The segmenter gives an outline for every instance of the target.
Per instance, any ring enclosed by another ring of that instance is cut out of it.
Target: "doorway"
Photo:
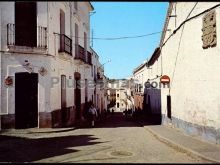
[[[74,76],[75,80],[75,85],[76,83],[75,88],[75,93],[74,91],[75,95],[74,99],[75,98],[76,114],[76,118],[79,119],[81,118],[81,96],[80,81],[81,77],[80,73],[76,72],[75,72]]]
[[[167,117],[171,119],[171,115],[172,117],[171,112],[171,96],[169,95],[167,95]]]
[[[16,73],[15,76],[15,128],[18,129],[30,128],[37,127],[38,125],[38,74],[36,73],[29,73],[23,72],[25,73]]]
[[[67,116],[66,111],[66,77],[65,75],[61,75],[61,116],[62,126],[64,126],[66,121]]]

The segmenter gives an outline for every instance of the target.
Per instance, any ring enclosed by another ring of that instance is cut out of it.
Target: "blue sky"
[[[100,38],[132,36],[150,34],[148,33],[158,32],[162,31],[165,20],[166,13],[168,5],[168,2],[91,2],[94,8],[95,14],[91,15],[90,20],[91,26],[91,30],[93,29],[94,33],[93,38],[98,37]],[[139,65],[145,60],[151,56],[154,50],[159,44],[161,33],[141,38],[137,38],[118,40],[93,40],[93,48],[99,56],[101,64],[106,63],[104,67],[105,69],[105,75],[110,78],[126,78],[132,74],[133,69]],[[111,62],[105,63],[110,59],[111,59]]]

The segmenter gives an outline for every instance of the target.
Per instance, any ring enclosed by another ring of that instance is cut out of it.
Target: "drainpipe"
[[[69,2],[70,10],[70,34],[72,40],[72,6],[71,2]],[[73,42],[72,41],[72,43],[73,43]]]
[[[2,78],[1,80],[2,74],[2,52],[0,52],[0,131],[1,129],[1,117],[2,103]],[[0,6],[0,25],[2,25],[2,20],[1,22],[2,18],[2,10]],[[2,50],[2,43],[0,38],[0,50]],[[1,27],[3,26],[0,26],[0,36],[2,36],[2,30]]]
[[[50,13],[49,8],[49,2],[47,2],[47,52],[49,55],[49,36],[50,38],[49,31],[49,22],[50,18],[49,11]]]

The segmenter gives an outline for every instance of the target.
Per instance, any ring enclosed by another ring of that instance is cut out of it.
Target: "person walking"
[[[97,111],[93,104],[90,106],[90,110],[89,108],[90,117],[91,125],[93,128],[95,124],[95,120],[97,116]]]

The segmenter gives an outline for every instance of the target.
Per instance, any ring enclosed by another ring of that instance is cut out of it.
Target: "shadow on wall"
[[[162,123],[162,117],[161,100],[161,89],[153,88],[145,88],[145,91],[143,105],[143,110],[141,115],[143,120],[145,121],[146,125],[161,125]]]
[[[48,158],[56,156],[59,156],[70,153],[74,153],[78,151],[79,150],[71,149],[68,148],[72,147],[80,146],[93,145],[101,142],[92,142],[92,140],[96,140],[97,138],[92,137],[92,135],[87,135],[65,136],[57,137],[45,138],[33,139],[17,137],[2,135],[0,135],[0,162],[30,162]]]

